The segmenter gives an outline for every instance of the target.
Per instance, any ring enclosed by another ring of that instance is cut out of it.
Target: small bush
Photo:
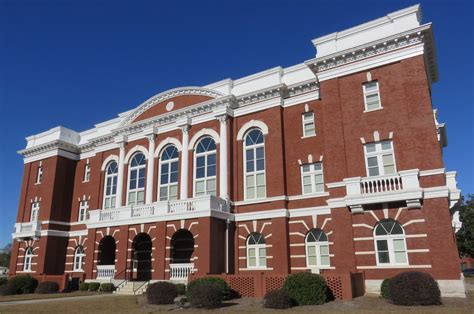
[[[100,286],[100,291],[105,292],[113,292],[115,289],[115,287],[113,283],[102,283]]]
[[[210,309],[220,307],[222,304],[222,286],[215,282],[206,282],[193,287],[193,289],[190,289],[190,303],[192,307]]]
[[[391,299],[394,304],[407,306],[418,305],[437,305],[441,304],[441,294],[437,282],[428,274],[420,272],[411,271],[407,272],[404,272],[392,277],[389,283],[389,290]]]
[[[177,288],[178,294],[179,296],[184,295],[185,295],[186,291],[186,286],[185,284],[177,283],[179,284],[175,284],[176,288]]]
[[[89,291],[98,291],[98,290],[100,287],[100,283],[98,282],[90,282],[89,285]]]
[[[321,276],[315,274],[309,273],[298,273],[290,275],[285,281],[284,284],[284,288],[292,299],[299,305],[317,305],[322,304],[326,302],[327,290],[326,284],[324,280]]]
[[[271,291],[267,293],[264,297],[263,301],[263,305],[265,308],[280,309],[286,309],[291,307],[293,303],[292,299],[284,289],[280,289],[280,290]]]
[[[13,293],[11,294],[20,294],[33,293],[38,285],[38,281],[34,278],[28,275],[19,275],[13,277],[8,281],[8,285]]]
[[[79,291],[88,291],[89,289],[89,283],[83,282],[82,281],[79,285]]]
[[[153,304],[173,304],[174,300],[178,295],[178,291],[177,287],[173,284],[168,282],[158,282],[152,284],[148,286],[146,291],[148,303]]]
[[[231,291],[230,288],[227,283],[223,279],[215,277],[204,277],[192,281],[188,284],[186,293],[186,297],[190,300],[192,299],[191,292],[192,290],[197,288],[209,283],[213,283],[217,285],[218,286],[221,293],[221,300],[229,300],[231,295]]]
[[[56,293],[58,292],[60,288],[58,283],[57,282],[47,281],[45,282],[43,282],[39,283],[38,287],[36,288],[35,293],[40,294],[49,294]]]
[[[10,286],[8,285],[4,285],[0,286],[0,296],[5,296],[14,294],[14,292]]]
[[[5,277],[0,277],[0,286],[6,285],[8,283],[8,279]]]
[[[390,278],[385,278],[387,279],[384,279],[381,285],[380,291],[380,296],[385,299],[390,299],[390,293],[389,286]]]

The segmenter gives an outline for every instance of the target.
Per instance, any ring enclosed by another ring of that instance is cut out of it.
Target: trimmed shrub
[[[56,293],[58,292],[60,288],[58,283],[57,282],[47,281],[45,282],[43,282],[39,283],[38,287],[36,288],[35,293],[40,294],[49,294]]]
[[[290,275],[285,281],[283,288],[287,291],[288,295],[299,305],[317,305],[322,304],[326,302],[327,294],[327,289],[326,284],[323,278],[317,274],[307,273],[298,273]]]
[[[98,282],[90,282],[89,285],[89,291],[98,291],[100,287],[100,283]]]
[[[293,302],[291,298],[288,294],[284,289],[279,289],[281,290],[277,290],[271,291],[266,293],[263,300],[263,305],[265,308],[280,309],[285,309],[290,308],[293,304]]]
[[[179,284],[175,284],[176,288],[177,288],[178,294],[179,296],[184,295],[185,295],[186,291],[186,285],[181,283],[177,283]]]
[[[38,285],[38,281],[34,278],[28,275],[20,275],[10,278],[10,279],[7,284],[10,288],[13,293],[11,294],[20,294],[33,293]]]
[[[88,291],[89,289],[89,283],[83,282],[82,281],[79,285],[79,291]]]
[[[5,296],[14,294],[14,292],[10,286],[8,285],[4,285],[0,286],[0,296]]]
[[[430,275],[422,272],[410,271],[401,273],[393,277],[389,282],[389,291],[391,299],[394,304],[407,306],[418,305],[441,305],[441,296],[438,284]]]
[[[218,286],[221,293],[221,300],[229,300],[231,295],[231,291],[230,288],[226,282],[226,281],[220,278],[214,277],[202,277],[204,278],[199,278],[190,282],[187,286],[186,297],[190,300],[192,299],[191,292],[194,289],[201,287],[201,285],[204,285],[209,283],[213,283],[217,285]]]
[[[192,307],[210,309],[220,307],[222,304],[222,286],[215,282],[206,282],[195,286],[189,290],[191,299],[190,298],[190,303]]]
[[[6,285],[8,283],[8,279],[5,277],[0,277],[0,286]]]
[[[152,284],[148,286],[146,291],[148,303],[151,304],[173,304],[175,299],[178,295],[178,291],[177,287],[173,284],[168,282],[158,282]]]
[[[110,283],[102,283],[100,286],[100,291],[105,292],[112,292],[116,289],[115,288],[114,284]]]
[[[385,299],[390,299],[390,293],[389,286],[390,278],[385,278],[387,279],[384,279],[381,285],[380,291],[380,296]]]

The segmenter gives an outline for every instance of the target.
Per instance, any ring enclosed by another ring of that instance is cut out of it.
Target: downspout
[[[225,233],[226,241],[225,259],[225,273],[227,274],[229,271],[229,228],[230,220],[228,217],[226,220],[226,235]]]

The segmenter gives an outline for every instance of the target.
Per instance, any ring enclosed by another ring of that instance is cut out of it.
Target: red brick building
[[[201,87],[181,87],[157,94],[131,110],[80,133],[61,126],[27,138],[27,147],[19,153],[24,157],[24,174],[13,244],[11,274],[27,273],[40,277],[67,275],[84,280],[166,280],[185,281],[188,275],[231,274],[238,276],[259,273],[281,275],[303,271],[327,274],[363,274],[366,292],[377,292],[383,279],[408,270],[425,271],[438,280],[443,295],[465,296],[455,240],[451,225],[450,209],[459,198],[454,172],[445,171],[442,154],[446,141],[444,124],[438,122],[431,98],[431,85],[438,80],[431,23],[421,24],[420,6],[413,6],[361,25],[312,40],[317,52],[314,58],[287,68],[277,67],[236,80],[227,79]]]

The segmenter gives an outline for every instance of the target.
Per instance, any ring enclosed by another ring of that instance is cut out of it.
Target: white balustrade
[[[188,200],[171,201],[169,202],[168,211],[166,212],[176,214],[180,213],[191,212],[196,211],[196,200],[194,199],[186,199]]]
[[[174,263],[176,264],[170,264],[170,280],[187,280],[189,274],[193,272],[194,267],[194,263],[178,263],[180,264]]]
[[[144,206],[136,206],[131,208],[131,216],[132,218],[139,217],[145,217],[152,216],[154,215],[155,207],[152,205],[146,205]]]
[[[97,265],[97,274],[96,278],[99,279],[107,279],[114,278],[115,274],[115,265]]]
[[[394,175],[392,176],[379,177],[373,178],[369,177],[367,178],[363,178],[360,183],[361,194],[367,194],[387,192],[394,191],[398,191],[403,189],[402,180],[399,175]]]
[[[14,229],[13,238],[20,238],[35,237],[40,236],[41,226],[41,221],[31,221],[33,222],[16,223]]]

